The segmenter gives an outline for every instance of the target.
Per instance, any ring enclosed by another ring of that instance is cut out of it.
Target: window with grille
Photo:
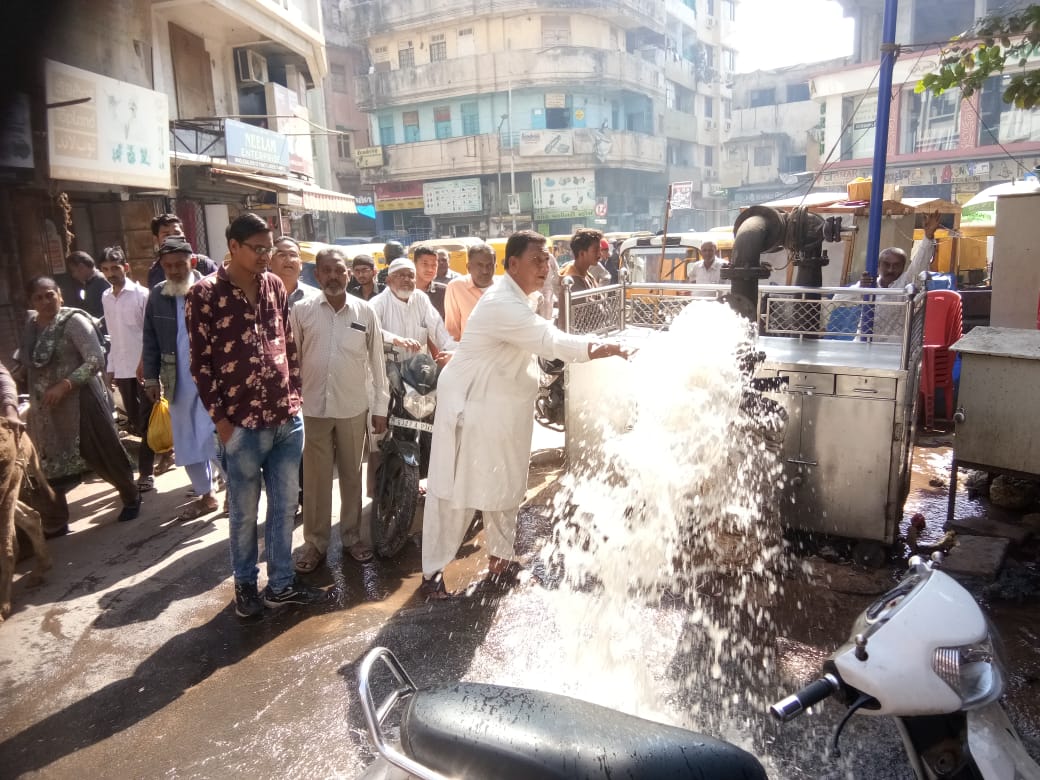
[[[398,59],[400,68],[407,68],[414,67],[414,48],[409,40],[407,47],[398,48]]]
[[[396,143],[393,119],[391,116],[379,116],[379,133],[380,145],[392,145]]]
[[[450,107],[445,106],[434,108],[435,135],[437,139],[449,138],[452,136],[451,117]]]
[[[420,141],[420,133],[418,111],[409,111],[403,113],[402,117],[404,128],[404,139],[406,143],[415,142]]]
[[[544,16],[541,18],[542,36],[542,46],[547,47],[566,45],[570,45],[571,39],[571,21],[569,16]]]
[[[704,116],[707,118],[713,118],[714,114],[714,98],[706,96],[704,98]]]
[[[430,50],[430,61],[433,62],[443,61],[447,59],[447,48],[444,34],[435,34],[431,37]]]
[[[349,160],[351,157],[351,136],[346,132],[347,128],[343,126],[337,125],[336,129],[338,133],[337,138],[337,143],[338,157],[343,160]]]
[[[714,167],[715,163],[714,156],[714,148],[710,146],[704,146],[704,165],[709,168]]]
[[[478,104],[475,102],[461,104],[462,129],[463,135],[480,135]]]

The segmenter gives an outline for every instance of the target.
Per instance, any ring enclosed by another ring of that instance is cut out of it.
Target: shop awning
[[[253,189],[260,189],[277,193],[279,205],[309,210],[351,214],[358,214],[354,196],[321,188],[297,179],[248,173],[220,168],[210,168],[211,173],[229,183]]]

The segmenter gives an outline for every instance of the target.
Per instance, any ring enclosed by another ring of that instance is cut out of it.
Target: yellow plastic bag
[[[157,453],[162,453],[172,450],[174,445],[171,420],[168,401],[164,397],[154,404],[150,415],[147,433],[147,443],[150,449]]]

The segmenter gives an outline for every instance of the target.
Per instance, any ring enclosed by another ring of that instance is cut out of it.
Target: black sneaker
[[[264,610],[264,603],[259,596],[256,583],[235,582],[235,600],[236,604],[235,609],[236,613],[239,617],[248,618],[260,616]]]
[[[328,596],[324,590],[310,587],[300,582],[299,578],[294,578],[293,583],[277,593],[268,585],[263,592],[263,602],[267,607],[276,608],[291,604],[304,606],[321,604],[327,602]]]

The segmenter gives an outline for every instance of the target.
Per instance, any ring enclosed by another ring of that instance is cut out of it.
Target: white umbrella
[[[1040,191],[1040,183],[1034,178],[1025,180],[1003,183],[986,188],[973,197],[963,205],[964,208],[995,203],[997,196],[1011,194],[1020,194]]]

